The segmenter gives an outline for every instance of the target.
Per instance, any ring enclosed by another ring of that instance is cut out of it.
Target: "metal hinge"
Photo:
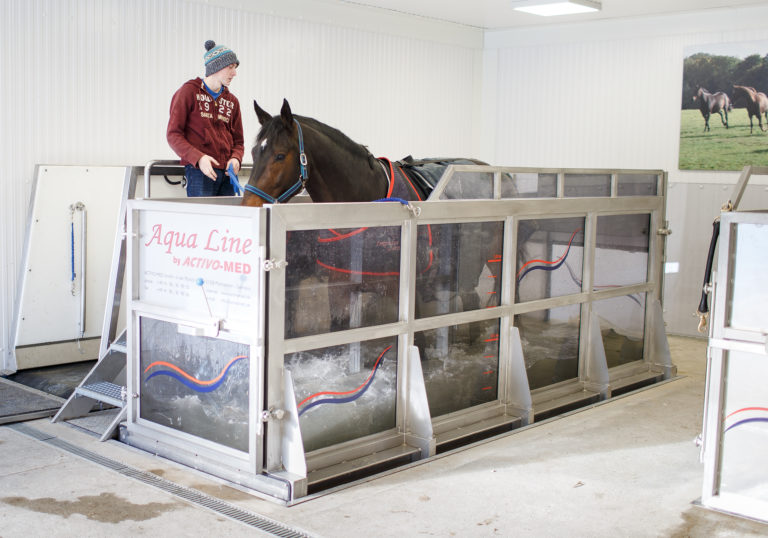
[[[665,221],[662,227],[657,230],[657,234],[659,235],[666,236],[671,235],[672,231],[669,227],[669,222]]]
[[[285,268],[288,264],[286,260],[278,260],[274,259],[269,259],[264,261],[263,266],[264,271],[270,271],[274,269],[281,269]]]
[[[281,409],[276,409],[273,407],[268,408],[270,409],[262,411],[261,418],[262,422],[267,422],[273,419],[282,420],[285,415],[285,411]]]

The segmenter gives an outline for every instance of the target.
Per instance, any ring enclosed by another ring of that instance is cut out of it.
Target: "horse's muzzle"
[[[265,201],[261,198],[246,191],[244,194],[243,199],[241,205],[245,206],[254,207],[262,207]]]

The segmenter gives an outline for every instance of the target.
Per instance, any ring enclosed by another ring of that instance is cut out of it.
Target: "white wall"
[[[677,157],[683,48],[694,44],[767,39],[768,5],[741,9],[709,10],[693,14],[483,33],[475,29],[396,14],[382,14],[351,4],[347,9],[301,0],[199,0],[3,0],[0,4],[0,29],[3,33],[0,126],[2,130],[0,184],[0,349],[7,354],[34,164],[140,165],[152,159],[173,158],[164,137],[170,95],[183,81],[202,72],[203,42],[210,37],[234,49],[242,63],[232,88],[243,104],[247,140],[253,140],[258,126],[250,112],[252,98],[274,114],[287,96],[295,112],[328,122],[383,156],[474,156],[496,164],[556,167],[610,167],[667,169],[673,182],[733,183],[736,173],[677,172]],[[713,207],[669,207],[673,230],[691,214],[701,214],[706,224],[701,232],[708,240],[710,215],[721,201],[712,199]],[[699,281],[704,267],[681,266],[681,276]],[[674,289],[667,291],[668,300],[678,301]]]
[[[296,114],[311,116],[335,126],[379,155],[397,159],[406,156],[463,155],[471,150],[479,112],[482,63],[482,31],[394,14],[378,16],[363,8],[329,11],[327,4],[289,1],[75,0],[1,0],[0,29],[3,35],[0,122],[2,130],[0,185],[0,343],[2,354],[10,352],[12,319],[35,164],[140,165],[154,159],[176,158],[166,144],[165,131],[171,94],[186,80],[203,73],[204,40],[213,39],[234,49],[242,64],[231,88],[241,101],[247,146],[259,130],[251,100],[276,115],[285,96]]]
[[[685,47],[701,44],[765,40],[768,36],[768,29],[764,23],[768,14],[768,1],[763,7],[710,10],[692,14],[602,21],[580,25],[541,27],[515,31],[487,32],[485,42],[486,58],[491,58],[486,76],[497,81],[495,100],[486,106],[486,113],[498,118],[495,134],[495,163],[540,166],[587,167],[660,168],[668,170],[672,181],[695,181],[705,176],[700,172],[677,172],[683,56]],[[735,174],[705,174],[710,181],[720,181]]]
[[[678,171],[678,158],[684,48],[702,44],[768,40],[768,4],[752,8],[708,10],[693,14],[602,21],[594,23],[485,33],[485,79],[483,123],[488,134],[484,144],[494,152],[485,158],[497,164],[542,167],[620,168],[662,169],[668,171],[671,186],[667,214],[673,234],[668,240],[667,261],[679,263],[679,272],[668,274],[665,283],[665,319],[670,333],[696,335],[697,319],[694,314],[699,301],[712,220],[731,193],[739,172]],[[751,198],[768,199],[765,187],[751,190]],[[764,176],[754,183],[765,185]]]

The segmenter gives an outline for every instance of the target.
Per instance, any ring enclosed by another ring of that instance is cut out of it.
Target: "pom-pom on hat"
[[[205,75],[209,76],[232,64],[239,65],[239,61],[234,52],[225,46],[221,45],[217,46],[213,40],[207,40],[205,44],[206,53],[204,55]]]

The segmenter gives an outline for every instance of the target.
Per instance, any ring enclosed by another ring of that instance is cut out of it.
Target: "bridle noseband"
[[[299,157],[300,168],[299,179],[287,190],[282,194],[276,198],[249,184],[244,185],[244,189],[262,198],[267,202],[272,204],[285,202],[302,189],[304,188],[308,179],[308,162],[304,147],[304,143],[302,129],[298,121],[294,118],[298,131]]]

